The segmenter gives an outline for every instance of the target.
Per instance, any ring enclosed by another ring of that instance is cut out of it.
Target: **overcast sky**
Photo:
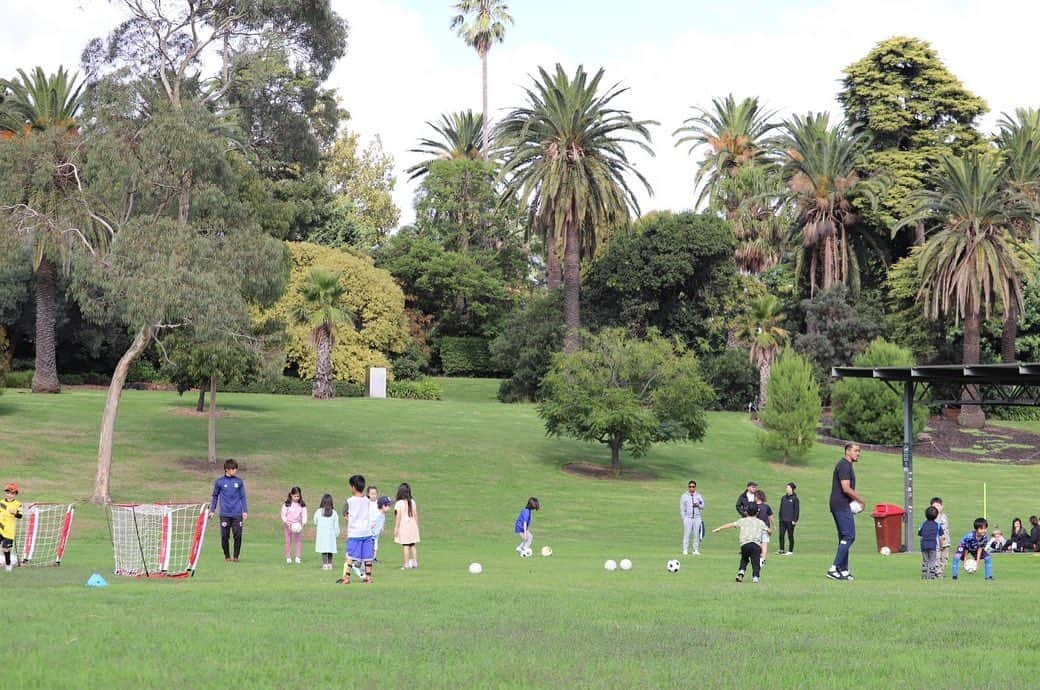
[[[1035,27],[1040,25],[1040,3],[1012,0],[997,3],[972,0],[872,0],[866,3],[841,0],[730,0],[644,0],[636,3],[611,0],[509,0],[515,25],[508,28],[505,43],[493,47],[489,58],[491,118],[522,102],[522,90],[538,67],[560,62],[570,71],[581,63],[591,72],[603,66],[608,82],[621,82],[630,89],[619,102],[637,118],[660,121],[652,130],[656,158],[633,152],[633,159],[654,188],[654,196],[640,195],[643,210],[688,208],[692,203],[693,158],[673,146],[672,132],[691,114],[691,107],[732,92],[738,98],[755,95],[783,115],[810,110],[840,110],[835,99],[843,67],[864,56],[880,40],[897,34],[927,39],[966,87],[986,100],[991,111],[980,124],[988,132],[1001,112],[1024,106],[1040,107],[1040,81],[1035,78]],[[429,131],[424,123],[450,111],[481,108],[480,61],[450,28],[451,0],[333,0],[334,7],[351,24],[348,51],[330,79],[351,115],[349,126],[368,140],[378,135],[401,171],[417,160],[408,150]],[[104,34],[124,16],[119,0],[0,0],[0,74],[11,75],[17,67],[77,65],[82,48],[91,37]],[[395,197],[405,223],[411,219],[414,187],[399,173]]]

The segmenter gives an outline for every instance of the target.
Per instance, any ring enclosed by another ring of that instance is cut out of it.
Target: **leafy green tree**
[[[511,376],[500,384],[498,398],[503,402],[537,401],[540,397],[541,384],[552,363],[553,356],[561,350],[563,337],[562,296],[558,290],[544,295],[535,295],[525,304],[508,315],[501,333],[489,344],[493,364],[501,371],[511,372]]]
[[[617,234],[598,259],[590,264],[584,279],[583,293],[587,321],[598,326],[625,327],[640,336],[654,327],[666,337],[676,336],[699,352],[722,348],[725,337],[725,324],[719,316],[726,310],[728,299],[739,293],[739,284],[734,269],[733,255],[735,241],[728,223],[711,214],[654,212],[640,219],[631,230]]]
[[[758,409],[765,408],[767,401],[767,385],[770,380],[770,371],[777,353],[788,344],[789,333],[782,325],[785,318],[781,310],[782,306],[779,300],[773,295],[765,294],[752,299],[748,306],[748,311],[738,327],[737,336],[740,341],[748,344],[750,361],[755,364],[759,372]]]
[[[471,109],[452,113],[442,114],[440,123],[430,122],[425,123],[437,133],[438,138],[425,138],[420,140],[418,147],[409,152],[422,154],[430,157],[406,169],[412,181],[429,173],[431,164],[436,161],[473,160],[483,158],[484,146],[482,140],[485,118],[480,114],[475,114]]]
[[[509,12],[508,5],[502,0],[457,0],[453,9],[458,13],[452,19],[451,28],[457,29],[459,36],[478,53],[482,64],[482,102],[483,106],[482,129],[483,144],[482,149],[483,160],[487,163],[490,146],[488,126],[489,121],[487,57],[492,44],[504,42],[506,24],[513,24],[513,19]]]
[[[841,380],[835,383],[831,394],[835,436],[874,444],[901,445],[903,438],[903,410],[902,395],[875,380],[854,378]],[[902,367],[916,365],[912,352],[878,337],[867,348],[855,361],[856,367]],[[927,421],[928,411],[926,407],[918,405],[913,408],[913,431],[915,436],[923,430]]]
[[[948,70],[931,44],[916,38],[899,36],[880,41],[865,57],[846,67],[839,98],[843,105],[848,126],[869,136],[869,150],[857,168],[861,177],[883,170],[889,182],[879,195],[877,207],[861,203],[856,206],[876,228],[894,228],[913,208],[912,195],[925,186],[927,174],[947,155],[961,155],[981,144],[981,136],[975,128],[976,119],[987,111],[986,102],[966,89],[957,77]],[[917,232],[917,245],[924,242],[924,227],[912,226]]]
[[[655,442],[701,440],[706,430],[704,408],[713,394],[701,377],[695,355],[684,351],[654,332],[643,341],[628,336],[624,329],[605,329],[597,334],[584,336],[582,348],[574,354],[558,354],[542,385],[542,399],[538,407],[539,416],[545,421],[547,433],[553,436],[566,436],[602,443],[611,448],[611,468],[617,476],[621,471],[621,450],[626,450],[636,457],[644,455]]]
[[[523,206],[531,205],[533,221],[546,229],[549,241],[563,246],[564,317],[567,330],[563,349],[573,355],[580,345],[580,265],[582,256],[593,257],[597,244],[608,239],[610,230],[628,221],[630,209],[638,213],[638,203],[625,177],[631,173],[650,191],[650,185],[629,161],[625,147],[632,144],[652,155],[648,126],[656,122],[635,120],[628,112],[614,107],[613,101],[627,90],[616,83],[601,92],[602,68],[590,78],[580,65],[571,78],[558,63],[553,74],[539,67],[539,77],[527,92],[528,105],[512,110],[499,126],[497,139],[504,148],[505,161],[503,170],[508,198],[518,198]]]
[[[768,405],[760,411],[760,418],[766,433],[761,437],[764,447],[781,452],[785,464],[791,459],[798,459],[806,455],[814,443],[822,409],[819,391],[810,363],[788,347],[781,352],[771,370],[768,382]]]
[[[719,353],[704,356],[701,361],[701,367],[705,380],[715,392],[715,397],[710,408],[731,411],[746,411],[750,401],[757,399],[759,388],[759,377],[757,369],[751,362],[748,353],[743,350],[728,348]]]
[[[310,326],[311,342],[316,352],[316,367],[312,395],[316,399],[331,399],[335,397],[335,385],[333,380],[331,352],[334,344],[337,327],[344,323],[352,321],[351,316],[338,306],[345,290],[340,284],[340,276],[320,268],[314,268],[307,274],[307,280],[298,288],[303,299],[297,314],[298,321]]]

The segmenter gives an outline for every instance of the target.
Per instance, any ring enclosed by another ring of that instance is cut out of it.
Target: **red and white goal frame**
[[[15,564],[22,566],[60,566],[62,561],[70,532],[75,510],[73,504],[35,502],[23,504],[22,509],[23,519],[16,521],[15,545],[12,553],[16,555]]]
[[[160,578],[183,578],[193,576],[199,559],[209,514],[207,504],[191,503],[123,503],[108,505],[109,520],[114,554],[114,574],[122,576]]]

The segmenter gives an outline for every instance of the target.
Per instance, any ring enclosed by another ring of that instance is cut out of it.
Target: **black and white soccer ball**
[[[678,573],[680,569],[681,565],[680,561],[675,559],[667,561],[666,567],[668,572],[673,573]]]
[[[531,557],[533,553],[532,549],[528,548],[524,548],[520,550],[519,555],[524,558]]]

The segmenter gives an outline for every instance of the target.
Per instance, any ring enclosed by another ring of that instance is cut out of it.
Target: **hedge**
[[[394,381],[388,383],[387,393],[390,398],[422,400],[442,400],[442,389],[439,383],[433,379],[427,378],[418,380],[402,381]]]
[[[439,346],[442,371],[447,376],[489,376],[497,373],[491,361],[488,339],[478,337],[463,337],[443,336],[437,341]]]

